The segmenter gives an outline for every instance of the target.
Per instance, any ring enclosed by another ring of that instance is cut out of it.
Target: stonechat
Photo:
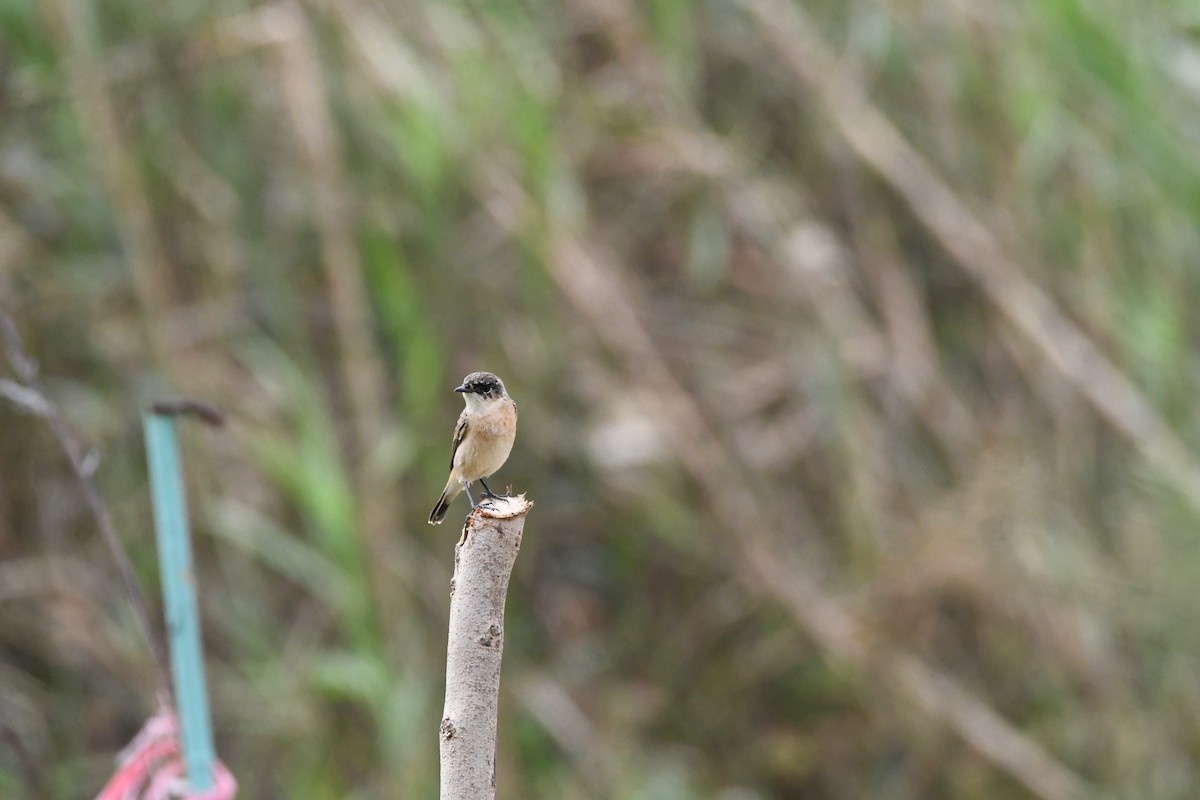
[[[494,374],[487,372],[476,372],[466,376],[454,391],[462,394],[466,405],[454,429],[450,473],[444,491],[429,517],[429,524],[440,524],[446,515],[450,502],[462,491],[466,491],[472,509],[477,508],[468,486],[477,479],[482,485],[485,497],[498,498],[483,481],[502,467],[510,453],[516,436],[517,406],[506,392],[503,382]]]

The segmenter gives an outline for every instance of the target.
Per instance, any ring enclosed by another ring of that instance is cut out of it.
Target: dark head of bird
[[[464,378],[461,385],[454,390],[459,393],[479,395],[482,399],[491,399],[501,397],[506,393],[503,383],[495,374],[488,372],[474,372]]]

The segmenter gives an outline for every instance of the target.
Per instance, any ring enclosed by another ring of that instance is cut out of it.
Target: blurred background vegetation
[[[501,798],[1195,798],[1200,778],[1198,316],[1200,292],[1200,12],[1194,2],[932,0],[925,2],[595,0],[493,2],[8,0],[0,5],[0,304],[14,316],[62,413],[102,458],[97,475],[145,587],[158,596],[138,409],[160,396],[197,396],[229,413],[224,432],[190,428],[185,437],[217,747],[250,798],[410,798],[435,796],[449,578],[461,500],[442,529],[424,523],[444,479],[459,378],[477,368],[499,372],[522,408],[517,449],[496,480],[535,500],[509,598],[498,773]],[[0,797],[92,797],[153,706],[153,665],[65,459],[45,424],[0,401]]]

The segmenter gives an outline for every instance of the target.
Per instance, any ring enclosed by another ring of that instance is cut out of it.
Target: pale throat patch
[[[485,414],[495,410],[503,404],[503,398],[498,396],[490,399],[486,399],[477,394],[463,394],[467,411],[471,414]]]

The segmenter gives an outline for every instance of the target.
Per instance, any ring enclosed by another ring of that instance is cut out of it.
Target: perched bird
[[[473,510],[476,506],[469,489],[470,484],[478,479],[483,486],[485,497],[498,498],[482,479],[492,475],[506,462],[511,450],[516,436],[517,406],[507,393],[501,379],[489,372],[475,372],[466,376],[461,385],[454,390],[464,395],[465,407],[454,430],[450,473],[444,491],[429,517],[429,524],[441,524],[446,514],[450,503],[462,490],[467,492]]]

